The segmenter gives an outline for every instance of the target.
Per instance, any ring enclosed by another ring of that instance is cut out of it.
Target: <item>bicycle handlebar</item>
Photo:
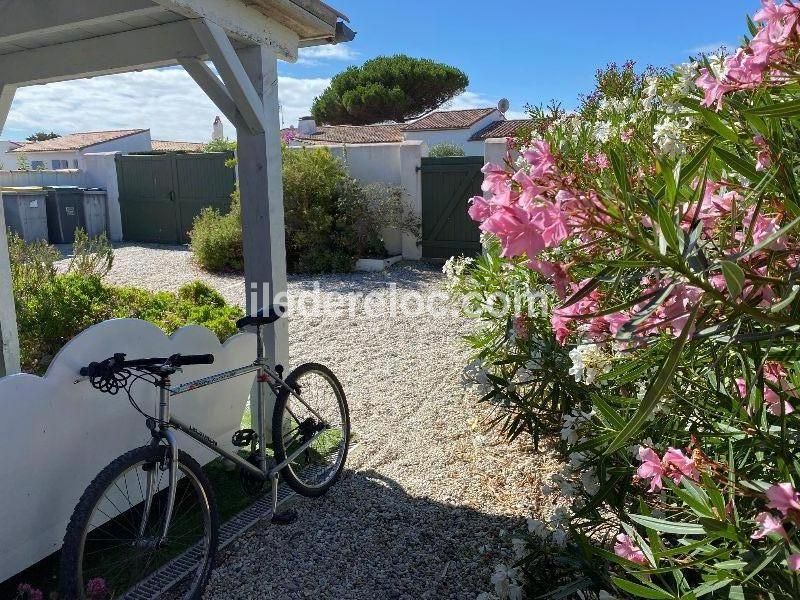
[[[167,366],[177,368],[194,365],[209,365],[214,363],[215,359],[212,354],[198,355],[186,355],[176,354],[167,358],[152,358],[127,361],[124,354],[115,354],[114,356],[101,362],[92,362],[87,366],[80,369],[80,375],[84,377],[104,377],[123,370],[131,368]]]

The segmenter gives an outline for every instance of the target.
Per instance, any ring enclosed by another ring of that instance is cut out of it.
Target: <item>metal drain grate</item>
[[[127,591],[122,598],[132,600],[155,600],[178,584],[196,569],[202,557],[200,545],[196,544]],[[263,519],[272,518],[271,493],[268,493],[220,527],[218,549],[223,549],[254,526]],[[280,483],[278,487],[278,507],[296,495],[286,483]],[[303,475],[313,475],[328,469],[331,465],[320,465],[304,469]]]
[[[199,544],[196,544],[127,591],[123,598],[133,600],[154,600],[179,583],[197,567],[200,560],[202,551]],[[254,526],[261,520],[271,518],[272,514],[271,505],[271,494],[268,493],[220,527],[218,548],[223,549],[236,539]],[[296,494],[284,483],[281,483],[278,488],[278,505],[280,506]]]

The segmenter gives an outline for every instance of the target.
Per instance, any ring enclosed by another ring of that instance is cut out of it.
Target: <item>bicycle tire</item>
[[[300,387],[300,395],[303,395],[301,381],[310,375],[319,375],[330,385],[335,394],[340,413],[342,433],[340,455],[323,482],[311,485],[301,477],[296,466],[292,462],[281,471],[281,475],[290,487],[300,495],[308,497],[317,497],[325,494],[340,477],[346,462],[350,439],[350,422],[348,405],[343,387],[331,370],[324,366],[316,363],[306,363],[293,370],[285,381],[294,391]],[[283,463],[291,453],[287,451],[286,442],[283,435],[275,435],[275,432],[283,432],[288,403],[295,397],[284,388],[279,394],[276,400],[272,423],[274,453],[277,464]]]
[[[59,576],[60,599],[65,600],[82,600],[87,597],[83,571],[83,555],[92,517],[100,502],[115,483],[138,465],[151,465],[155,469],[169,451],[168,447],[160,445],[142,447],[132,450],[116,459],[101,471],[88,487],[77,504],[67,528],[62,549]],[[204,498],[198,493],[207,536],[207,549],[183,599],[199,600],[211,574],[217,549],[219,524],[216,501],[210,481],[198,463],[184,451],[179,451],[178,462],[182,477],[179,486],[184,481],[203,492]],[[130,511],[138,510],[140,503],[131,507]],[[172,524],[176,523],[174,512]],[[108,524],[97,526],[98,530]]]

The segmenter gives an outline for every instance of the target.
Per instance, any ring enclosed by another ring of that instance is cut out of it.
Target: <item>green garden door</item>
[[[423,233],[422,252],[423,258],[434,259],[446,259],[458,255],[472,256],[480,253],[480,232],[477,225],[468,215],[468,202],[471,197],[482,194],[481,185],[483,178],[481,170],[484,164],[484,157],[472,157],[423,158],[421,167],[422,181],[422,213]]]
[[[172,153],[156,155],[121,155],[117,157],[117,167],[124,241],[169,244],[185,244],[189,242],[188,234],[195,218],[206,207],[214,207],[225,213],[230,207],[230,196],[235,187],[235,171],[225,164],[232,156],[226,153],[185,154]]]

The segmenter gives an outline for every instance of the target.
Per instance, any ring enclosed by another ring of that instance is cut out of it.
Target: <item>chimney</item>
[[[212,140],[224,140],[224,130],[222,121],[220,117],[221,116],[217,116],[215,120],[213,125],[213,129]]]
[[[312,116],[307,116],[299,118],[298,129],[298,134],[303,137],[313,135],[317,133],[317,128],[315,120]]]

